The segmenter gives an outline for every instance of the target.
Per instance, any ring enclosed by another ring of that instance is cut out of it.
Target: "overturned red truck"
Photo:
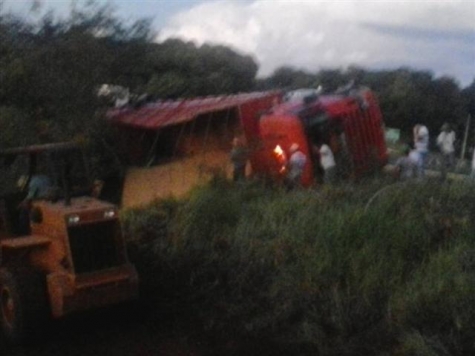
[[[297,143],[308,158],[302,178],[302,185],[307,187],[320,181],[321,175],[317,157],[311,148],[315,143],[324,142],[331,147],[342,177],[357,177],[386,163],[387,155],[384,137],[382,116],[375,95],[367,88],[349,87],[330,94],[322,94],[314,90],[297,91],[297,95],[284,96],[280,91],[246,93],[224,96],[149,102],[138,107],[132,106],[111,110],[108,117],[110,123],[117,126],[124,135],[130,163],[144,162],[147,168],[134,167],[128,171],[125,183],[123,205],[130,206],[145,203],[155,198],[185,194],[192,186],[209,178],[208,172],[224,171],[230,176],[231,167],[229,155],[233,138],[240,135],[251,149],[247,174],[279,181],[284,180],[285,174],[282,168],[286,163],[292,143]]]
[[[299,100],[290,100],[274,107],[259,119],[259,147],[251,157],[253,173],[275,180],[283,180],[285,175],[285,166],[288,160],[290,146],[294,143],[298,143],[301,151],[308,157],[301,180],[301,184],[306,187],[319,182],[321,178],[322,172],[317,155],[312,148],[322,143],[326,143],[334,153],[337,169],[343,177],[349,178],[361,176],[375,169],[382,168],[387,162],[388,156],[385,142],[382,115],[374,94],[368,88],[353,88],[326,95],[319,95],[313,92]]]

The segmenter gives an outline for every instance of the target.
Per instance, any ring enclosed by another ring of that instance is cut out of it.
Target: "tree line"
[[[158,44],[149,19],[141,19],[130,24],[116,16],[110,6],[92,2],[75,9],[64,19],[49,13],[34,22],[2,11],[0,3],[0,126],[0,148],[25,144],[72,139],[81,139],[91,142],[104,142],[109,138],[110,144],[114,146],[114,133],[102,121],[105,107],[97,95],[98,86],[105,83],[123,86],[138,94],[146,93],[153,98],[172,99],[183,97],[229,94],[258,90],[309,88],[323,87],[324,91],[331,91],[351,81],[370,87],[377,93],[387,126],[399,128],[408,133],[415,123],[424,122],[432,130],[438,131],[443,122],[449,122],[463,130],[467,116],[475,113],[475,80],[467,88],[461,88],[453,78],[447,77],[436,78],[431,72],[402,68],[394,70],[372,71],[357,67],[345,69],[323,69],[314,73],[290,67],[280,67],[266,78],[256,78],[258,65],[252,56],[241,54],[225,46],[205,44],[201,46],[174,38]]]

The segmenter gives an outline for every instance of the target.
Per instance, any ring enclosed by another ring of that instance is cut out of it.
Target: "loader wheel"
[[[45,319],[46,313],[46,300],[45,281],[44,277],[37,273],[24,269],[18,269],[2,268],[0,271],[0,321],[2,330],[7,340],[13,343],[18,343],[35,334],[40,323]]]

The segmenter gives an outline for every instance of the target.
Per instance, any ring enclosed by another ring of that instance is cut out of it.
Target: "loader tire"
[[[8,342],[17,344],[35,336],[40,329],[41,324],[45,319],[47,315],[46,300],[46,292],[45,277],[37,272],[23,268],[0,268],[0,317],[1,329]]]

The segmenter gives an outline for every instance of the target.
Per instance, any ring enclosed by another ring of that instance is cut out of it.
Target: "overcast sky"
[[[243,53],[252,55],[259,64],[259,75],[264,77],[283,64],[312,71],[324,68],[344,68],[351,64],[370,69],[393,69],[406,66],[416,69],[430,70],[437,76],[447,75],[453,77],[463,86],[469,85],[475,78],[475,0],[335,0],[329,1],[313,0],[123,0],[110,0],[121,17],[135,19],[145,17],[153,17],[158,41],[173,37],[196,41],[197,45],[207,42],[214,44],[225,44]],[[40,0],[45,8],[52,8],[65,12],[71,5],[71,0]],[[8,6],[26,14],[32,1],[28,0],[6,0]]]

